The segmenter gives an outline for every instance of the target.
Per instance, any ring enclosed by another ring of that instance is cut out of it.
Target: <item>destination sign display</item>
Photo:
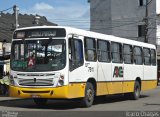
[[[13,39],[17,39],[32,38],[44,38],[49,37],[47,38],[54,37],[64,37],[66,36],[66,32],[65,29],[61,28],[56,28],[52,29],[51,28],[47,29],[34,29],[20,30],[14,32]]]
[[[31,31],[28,33],[28,37],[55,37],[56,35],[56,31],[54,30],[47,30],[49,31],[45,30],[47,31]]]

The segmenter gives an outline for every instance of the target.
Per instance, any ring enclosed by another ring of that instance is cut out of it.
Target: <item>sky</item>
[[[44,16],[50,21],[59,25],[65,26],[69,26],[83,29],[88,30],[90,29],[90,5],[88,2],[88,0],[0,0],[0,11],[11,7],[16,4],[19,8],[20,9],[20,13],[25,14],[37,14],[43,16]],[[160,0],[156,0],[157,2],[157,13],[160,13]],[[13,12],[12,8],[11,10],[7,11],[8,12],[13,13]]]
[[[43,16],[44,16],[50,21],[59,25],[65,26],[69,26],[89,30],[90,26],[90,7],[88,1],[89,0],[0,0],[0,11],[11,7],[16,4],[19,8],[20,11],[19,12],[23,14],[37,14]],[[14,13],[13,12],[13,10],[11,9],[6,12]]]

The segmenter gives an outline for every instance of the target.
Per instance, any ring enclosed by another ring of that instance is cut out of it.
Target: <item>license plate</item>
[[[31,97],[34,98],[40,98],[40,95],[35,94],[31,94]]]

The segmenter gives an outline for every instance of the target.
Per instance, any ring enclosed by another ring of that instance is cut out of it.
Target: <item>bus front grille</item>
[[[18,83],[20,84],[18,85],[25,86],[53,86],[54,85],[53,82],[53,78],[49,78],[51,79],[19,79]]]

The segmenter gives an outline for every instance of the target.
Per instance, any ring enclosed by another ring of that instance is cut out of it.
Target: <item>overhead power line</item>
[[[0,11],[1,13],[7,11],[14,8],[12,7],[14,6],[10,7],[6,9]]]
[[[147,4],[147,5],[151,4],[153,0],[150,0]]]
[[[138,24],[136,23],[142,22],[140,21],[132,23],[128,23],[120,25],[108,27],[104,28],[99,28],[102,29],[110,29],[120,27],[128,25]],[[96,31],[96,28],[92,28],[95,29]]]

